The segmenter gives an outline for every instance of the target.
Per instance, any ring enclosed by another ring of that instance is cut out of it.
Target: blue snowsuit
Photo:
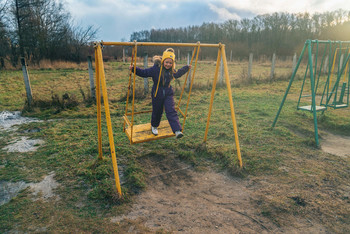
[[[152,99],[152,110],[151,125],[154,127],[158,127],[160,123],[164,107],[166,115],[173,132],[182,131],[182,130],[176,110],[175,111],[174,92],[172,86],[169,85],[172,79],[171,72],[163,67],[161,71],[164,71],[164,77],[161,76],[160,79],[158,91],[156,97],[154,96],[157,86],[160,70],[160,66],[156,64],[153,67],[145,69],[143,69],[136,67],[136,75],[146,78],[147,77],[152,77],[153,82],[152,93],[151,91]],[[189,66],[186,65],[178,70],[176,73],[172,73],[174,78],[178,78],[185,74],[189,70]]]

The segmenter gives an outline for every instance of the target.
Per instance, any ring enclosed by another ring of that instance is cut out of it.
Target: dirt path
[[[173,157],[164,159],[155,155],[144,160],[144,164],[149,172],[148,189],[139,196],[137,198],[132,208],[130,213],[121,217],[114,217],[112,221],[122,221],[123,219],[138,220],[145,224],[144,225],[152,230],[164,229],[170,231],[176,232],[199,233],[209,233],[266,232],[272,228],[264,225],[270,226],[261,217],[257,217],[255,209],[250,204],[249,192],[245,186],[245,182],[239,179],[235,179],[212,171],[198,172],[194,171],[192,167],[176,160]]]
[[[350,137],[346,136],[336,135],[329,132],[325,132],[322,134],[321,145],[321,149],[325,152],[342,157],[350,157]]]
[[[186,164],[177,160],[173,157],[163,158],[155,155],[143,160],[143,164],[149,172],[149,177],[146,191],[139,195],[130,209],[130,212],[121,216],[113,217],[110,221],[121,223],[135,223],[146,227],[152,232],[159,230],[164,230],[176,233],[279,233],[286,232],[299,233],[303,231],[322,233],[322,227],[309,225],[306,229],[306,225],[302,225],[304,221],[299,220],[297,225],[289,227],[283,228],[278,227],[268,219],[262,216],[254,205],[252,193],[247,187],[248,183],[247,179],[234,178],[222,173],[218,173],[210,169],[203,171],[198,171]],[[129,231],[133,233],[137,233],[136,227],[131,225]],[[297,227],[300,226],[300,231]]]

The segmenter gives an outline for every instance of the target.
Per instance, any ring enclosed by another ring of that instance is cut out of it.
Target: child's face
[[[173,60],[169,58],[168,58],[164,60],[164,66],[166,69],[170,69],[171,68],[173,64]]]

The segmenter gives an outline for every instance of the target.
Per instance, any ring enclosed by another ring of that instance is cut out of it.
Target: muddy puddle
[[[33,122],[41,122],[41,120],[21,116],[21,112],[19,111],[12,112],[8,111],[2,111],[0,114],[0,133],[4,131],[10,133],[10,137],[14,139],[8,143],[5,147],[1,149],[1,154],[11,153],[15,152],[20,153],[32,152],[37,150],[37,148],[44,144],[44,141],[40,139],[32,139],[28,136],[23,136],[23,134],[29,135],[33,132],[37,132],[41,130],[37,128],[32,130],[21,132],[21,136],[17,136],[17,132],[20,125]],[[52,190],[56,188],[58,185],[54,179],[54,171],[44,178],[42,182],[38,183],[26,183],[23,181],[19,181],[14,182],[10,181],[0,181],[0,205],[6,204],[13,198],[17,196],[20,192],[29,187],[31,190],[34,197],[38,197],[39,195],[45,199],[49,198],[53,196]],[[5,168],[6,164],[5,158],[1,163],[0,168]]]
[[[18,125],[19,125],[32,122],[40,122],[42,121],[34,118],[30,118],[21,116],[21,112],[19,111],[9,112],[11,111],[3,111],[1,112],[0,113],[0,131],[2,130],[11,131],[15,131],[18,129]]]

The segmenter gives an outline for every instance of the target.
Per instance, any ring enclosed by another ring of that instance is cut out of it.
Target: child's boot
[[[153,125],[151,128],[152,134],[157,135],[158,135],[158,132],[157,127],[153,127]]]
[[[178,139],[184,136],[182,132],[180,131],[176,131],[175,134],[177,139]]]

